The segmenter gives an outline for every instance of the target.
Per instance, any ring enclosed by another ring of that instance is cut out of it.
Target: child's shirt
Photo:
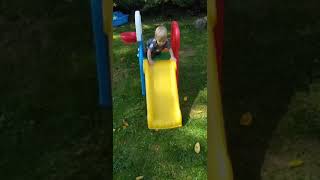
[[[166,48],[169,49],[171,48],[170,41],[168,38],[163,46],[159,46],[155,38],[152,38],[148,40],[147,43],[147,49],[150,49],[152,54],[158,54],[163,50]]]

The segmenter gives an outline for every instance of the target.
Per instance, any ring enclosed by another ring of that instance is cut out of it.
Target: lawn
[[[112,112],[98,107],[98,97],[94,48],[92,39],[90,15],[90,7],[88,3],[48,2],[34,0],[31,4],[18,1],[9,1],[2,4],[0,17],[3,39],[0,43],[0,140],[2,144],[0,150],[0,179],[16,180],[23,179],[27,180],[42,179],[99,179],[108,177],[111,165],[110,149],[112,132],[110,116]],[[93,163],[95,168],[91,168]],[[74,9],[71,13],[70,8]]]
[[[319,116],[319,77],[315,77],[319,71],[320,65],[318,61],[320,44],[319,33],[320,25],[318,21],[320,14],[314,7],[319,7],[319,2],[315,1],[302,2],[298,1],[290,1],[290,7],[285,3],[274,1],[259,2],[252,0],[239,3],[235,1],[226,2],[225,12],[224,54],[222,67],[223,91],[223,104],[229,150],[233,166],[235,179],[263,179],[267,180],[302,179],[309,179],[313,180],[320,179],[319,170],[319,142],[320,123]],[[250,112],[253,117],[252,126],[241,126],[239,122],[241,115],[246,112]],[[290,169],[289,164],[294,160],[304,161],[303,165]]]
[[[113,44],[114,61],[112,70],[113,74],[113,111],[114,116],[113,125],[114,130],[113,137],[113,169],[114,179],[133,179],[138,176],[143,176],[147,179],[184,179],[192,177],[194,179],[207,179],[207,107],[206,70],[207,34],[206,30],[200,32],[195,29],[192,23],[195,18],[190,17],[179,21],[181,36],[180,63],[179,68],[179,94],[180,104],[183,116],[183,127],[175,129],[154,131],[147,128],[147,119],[146,102],[141,93],[138,58],[137,57],[137,45],[124,45],[120,39],[119,33],[127,31],[136,31],[133,23],[114,29]],[[171,21],[161,20],[154,21],[142,19],[143,23],[143,35],[145,39],[150,38],[154,35],[154,31],[157,25],[161,23],[165,24],[169,31]],[[199,154],[195,153],[194,146],[198,141],[201,146],[201,150]],[[123,127],[124,121],[128,123],[128,127]],[[185,102],[184,97],[188,97]]]

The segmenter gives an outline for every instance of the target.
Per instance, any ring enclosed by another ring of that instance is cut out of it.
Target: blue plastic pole
[[[108,44],[108,39],[107,35],[105,35],[103,27],[103,19],[102,0],[91,0],[91,9],[92,23],[94,36],[96,55],[97,75],[99,87],[99,104],[103,107],[111,107],[112,105],[111,87],[110,68],[110,58],[109,53],[111,49],[109,49]]]
[[[139,58],[140,74],[141,83],[142,91],[142,95],[144,96],[146,95],[145,84],[145,80],[143,68],[144,53],[143,44],[143,40],[141,36],[141,41],[138,42],[139,48]]]
[[[142,27],[140,11],[135,11],[135,21],[136,35],[138,46],[138,54],[140,70],[140,75],[141,83],[142,95],[144,96],[146,95],[145,84],[145,79],[143,69],[144,51],[143,44],[142,31]]]

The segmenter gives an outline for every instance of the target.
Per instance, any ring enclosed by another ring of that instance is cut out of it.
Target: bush
[[[143,8],[144,4],[145,6],[145,1],[143,0],[133,0],[135,1],[131,0],[113,0],[114,4],[114,6],[115,8],[128,13],[129,12],[131,12],[135,10]]]
[[[195,2],[198,0],[172,0],[173,3],[181,7],[190,7],[195,4]]]
[[[206,6],[207,0],[133,0],[114,0],[114,4],[116,9],[126,12],[130,13],[136,10],[146,11],[150,11],[156,9],[161,9],[161,11],[167,9],[169,9],[174,6],[175,7],[181,8],[196,9],[200,9],[204,12],[206,10]]]

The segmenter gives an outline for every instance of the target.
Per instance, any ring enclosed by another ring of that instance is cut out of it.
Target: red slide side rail
[[[179,81],[178,82],[179,66],[179,57],[180,41],[180,31],[179,26],[177,21],[172,21],[171,26],[171,44],[174,55],[177,61],[176,62],[176,68],[177,66],[176,72],[176,74],[177,86]]]
[[[218,71],[218,78],[221,85],[222,73],[222,63],[223,45],[223,36],[224,28],[223,23],[224,17],[223,19],[224,11],[224,0],[216,0],[217,14],[217,23],[215,27],[214,34],[215,38],[216,50],[217,61]]]

